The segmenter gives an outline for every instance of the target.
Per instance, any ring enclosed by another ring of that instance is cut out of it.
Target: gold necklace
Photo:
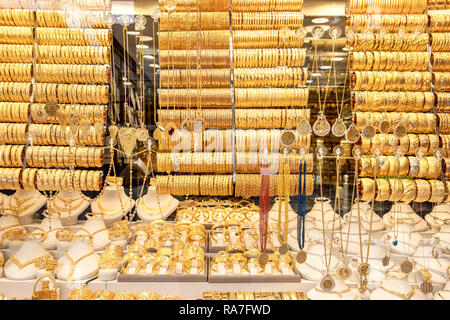
[[[76,198],[67,199],[63,197],[58,194],[57,193],[56,198],[57,198],[64,202],[66,206],[70,205],[74,202],[81,199],[83,198],[81,196]]]
[[[69,259],[71,264],[70,269],[68,275],[68,281],[70,281],[72,280],[72,276],[76,265],[77,264],[82,260],[87,257],[95,253],[96,252],[92,251],[88,253],[75,260],[73,260],[72,256],[71,258],[67,252],[65,252],[65,256]]]
[[[403,293],[388,289],[382,286],[379,287],[387,292],[397,296],[403,299],[404,300],[410,300],[413,295],[414,295],[415,289],[413,288],[408,292],[407,293]]]
[[[16,196],[12,196],[9,201],[9,207],[18,209],[18,211],[22,211],[23,212],[27,210],[31,207],[36,203],[36,200],[27,205],[24,205],[25,203],[34,198],[36,198],[36,196],[34,194],[33,196],[27,197],[23,199],[21,199]],[[13,199],[16,205],[15,206],[11,203]]]
[[[127,206],[130,199],[128,196],[127,199],[124,205],[121,206],[121,208],[115,210],[111,210],[104,208],[101,204],[100,198],[97,199],[97,201],[98,207],[103,214],[107,214],[112,215],[116,214],[123,210]],[[121,200],[120,194],[119,197]]]
[[[315,290],[319,292],[329,293],[336,294],[340,297],[342,297],[343,294],[350,291],[351,290],[350,287],[347,287],[347,288],[341,291],[325,290],[319,289],[321,288],[316,288]]]
[[[60,198],[66,205],[66,207],[60,207],[55,200],[56,199],[51,200],[52,206],[53,207],[58,211],[68,212],[72,212],[72,210],[78,209],[81,205],[84,202],[82,201],[79,202],[75,205],[73,205],[72,202],[78,200],[82,200],[82,197],[72,200],[62,199],[57,196],[59,200]],[[68,207],[67,204],[67,203],[70,203]]]
[[[46,255],[31,259],[23,263],[22,263],[15,258],[15,255],[11,255],[10,258],[11,261],[19,267],[19,269],[22,269],[28,265],[29,265],[38,261],[41,259],[47,259],[51,258],[51,254],[48,254]]]
[[[164,206],[158,209],[153,209],[147,206],[147,205],[145,202],[144,198],[141,198],[142,206],[146,212],[151,214],[152,215],[159,213],[169,208],[173,201],[173,198],[171,198],[169,202]]]
[[[278,232],[278,240],[280,244],[279,252],[282,254],[286,254],[288,250],[287,241],[288,225],[289,221],[288,216],[288,210],[290,191],[290,168],[289,166],[284,159],[283,163],[280,167],[280,171],[278,185],[279,199],[277,228]],[[281,219],[282,213],[281,215],[283,204],[285,212],[284,215],[284,224],[283,237],[282,234]]]

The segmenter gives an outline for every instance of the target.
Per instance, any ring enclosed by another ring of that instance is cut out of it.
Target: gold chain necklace
[[[55,200],[56,199],[51,200],[52,207],[56,209],[57,211],[70,212],[74,210],[79,208],[82,204],[83,203],[83,198],[81,197],[80,197],[73,200],[63,199],[61,199],[65,204],[67,206],[63,207],[60,207]],[[74,205],[71,203],[77,200],[82,200],[76,204]],[[67,203],[69,203],[68,207],[67,204]],[[57,195],[58,199],[60,199],[59,197],[58,197]]]
[[[21,199],[16,196],[12,196],[9,201],[9,207],[12,208],[17,208],[18,210],[23,212],[27,210],[31,207],[36,203],[36,200],[26,205],[25,204],[25,203],[34,198],[36,198],[36,196],[34,194],[33,196],[27,197],[23,199]],[[12,203],[13,199],[16,205],[14,206]]]
[[[407,293],[403,293],[388,289],[382,286],[379,287],[387,292],[397,296],[403,299],[404,300],[410,300],[413,295],[414,295],[415,291],[415,289],[413,288],[408,292]]]
[[[22,263],[15,258],[15,255],[11,255],[10,258],[11,261],[19,267],[19,269],[22,269],[28,265],[29,265],[38,261],[41,259],[47,259],[51,258],[51,254],[48,254],[46,255],[31,259],[23,263]]]
[[[165,210],[168,208],[169,208],[173,201],[173,198],[171,198],[169,202],[164,206],[158,209],[154,209],[149,207],[146,203],[144,199],[145,198],[141,198],[140,202],[142,203],[142,206],[146,212],[152,215],[156,214]]]
[[[72,276],[75,268],[78,263],[85,258],[95,253],[96,252],[92,251],[88,253],[75,260],[73,260],[72,256],[71,258],[67,252],[65,252],[65,256],[69,259],[71,264],[70,269],[68,275],[68,281],[70,281],[72,280]]]
[[[74,202],[78,200],[81,200],[82,198],[81,196],[79,197],[68,199],[67,199],[63,197],[58,194],[57,193],[56,198],[57,198],[65,203],[66,206],[70,205]]]
[[[287,237],[289,220],[288,217],[288,210],[290,191],[290,168],[288,163],[286,163],[285,157],[282,165],[281,163],[278,185],[279,199],[277,228],[278,232],[278,240],[281,245],[279,249],[281,254],[286,254],[288,250],[287,244]],[[281,224],[282,213],[281,215],[282,209],[284,203],[284,229],[282,232],[282,222]]]
[[[124,205],[121,205],[121,208],[113,210],[110,210],[105,208],[101,205],[101,201],[99,197],[97,200],[98,207],[103,214],[107,214],[112,215],[116,214],[123,210],[127,206],[130,199],[128,196],[127,199]],[[121,199],[120,195],[119,194],[119,199]]]

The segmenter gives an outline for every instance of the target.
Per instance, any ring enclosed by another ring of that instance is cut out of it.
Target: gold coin
[[[298,252],[296,256],[296,261],[301,264],[305,262],[307,258],[307,255],[305,251],[302,250]]]

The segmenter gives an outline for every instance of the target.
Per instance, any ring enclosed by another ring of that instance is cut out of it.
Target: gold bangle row
[[[36,83],[34,86],[34,101],[41,103],[49,102],[68,103],[88,103],[107,104],[109,101],[109,85],[95,85],[73,84],[45,83]],[[0,100],[1,96],[2,84],[6,83],[0,83]],[[15,85],[18,85],[15,83],[11,83]],[[13,101],[17,101],[17,99]]]
[[[440,92],[436,93],[437,100],[436,103],[436,110],[439,112],[449,112],[450,110],[450,93]]]
[[[0,63],[33,63],[33,54],[32,52],[33,46],[31,45],[5,44],[0,44]]]
[[[390,125],[389,129],[386,133],[392,133],[397,125],[401,122],[405,127],[408,133],[433,133],[436,125],[436,120],[434,114],[430,113],[408,113],[392,112],[388,113],[378,112],[361,112],[357,111],[355,115],[354,121],[358,129],[361,130],[367,125],[372,124],[375,128],[377,132],[381,121],[388,121]],[[441,119],[440,123],[444,129],[447,128]],[[447,117],[444,114],[438,114]]]
[[[23,165],[24,151],[25,146],[23,145],[1,145],[0,148],[0,166],[3,167],[20,167]]]
[[[420,14],[425,13],[427,6],[427,0],[373,0],[369,1],[359,0],[349,0],[346,9],[347,14],[359,14],[367,13],[374,8],[377,8],[377,14],[396,14],[400,13],[407,14]]]
[[[37,64],[34,72],[36,81],[39,82],[62,83],[93,83],[97,84],[102,83],[109,83],[110,81],[111,72],[109,66],[105,65],[87,65],[55,64]],[[0,64],[0,81],[2,78],[2,64]],[[15,81],[13,80],[1,80],[4,81]],[[30,74],[30,81],[31,79],[31,72]]]
[[[43,124],[31,124],[28,129],[28,133],[31,140],[30,142],[37,145],[89,145],[104,146],[105,134],[104,132],[100,133],[95,130],[92,126],[86,131],[80,130],[78,129],[75,134],[72,133],[70,127],[64,127],[59,125],[49,124],[51,125]],[[9,136],[4,143],[10,143],[25,144],[25,139],[24,134],[20,134],[19,139],[15,139],[21,142],[14,142],[14,138]],[[8,124],[0,124],[0,133],[4,125],[10,125]]]
[[[4,26],[0,26],[0,44],[26,44],[30,45],[33,44],[33,27],[18,27]]]
[[[449,30],[450,28],[450,18],[448,14],[445,14],[437,12],[432,12],[429,14],[430,20],[430,31],[433,32],[444,32]]]
[[[450,33],[430,33],[431,50],[434,52],[446,52],[450,51]]]
[[[208,145],[214,142],[216,146],[216,151],[227,150],[231,147],[231,143],[233,135],[232,130],[219,130],[211,129],[203,131],[200,137],[192,132],[184,131],[177,131],[176,138],[167,134],[163,134],[158,142],[160,151],[166,152],[171,151],[175,146],[179,146],[181,150],[191,150],[198,152],[207,149]],[[242,151],[257,150],[266,146],[269,150],[278,150],[282,147],[281,140],[281,136],[284,131],[279,129],[261,130],[245,130],[239,129],[235,131],[236,139],[235,150]],[[304,148],[309,149],[311,142],[311,135],[305,136],[301,136],[294,130],[288,130],[295,135],[295,140],[291,148],[295,149]]]
[[[36,35],[36,40],[39,45],[64,45],[87,46],[110,46],[112,42],[112,34],[110,29],[94,29],[60,28],[44,28],[38,27],[35,29]],[[19,41],[14,43],[20,43]],[[0,33],[1,35],[1,28]]]
[[[32,64],[8,63],[0,63],[0,81],[5,82],[31,82],[32,72]]]
[[[357,33],[353,38],[348,41],[348,45],[352,46],[354,51],[395,51],[414,52],[427,51],[427,47],[429,43],[429,38],[427,33],[417,35],[413,33],[408,33],[401,35],[397,33],[379,34],[365,34]],[[438,36],[439,40],[435,40],[440,43],[442,41],[442,37]]]
[[[349,54],[350,70],[367,71],[428,71],[430,60],[430,55],[426,52],[390,52],[369,51],[365,52],[353,52]]]
[[[286,28],[291,29],[295,29],[299,28],[303,26],[304,14],[300,11],[296,12],[232,12],[232,24],[234,30],[252,30],[273,29],[277,29],[277,30]]]
[[[107,46],[71,46],[49,45],[40,45],[37,47],[36,58],[37,63],[48,64],[109,64],[110,62],[111,49]]]
[[[372,28],[375,30],[383,29],[389,32],[397,32],[400,28],[408,32],[415,32],[417,31],[425,33],[428,22],[428,18],[426,14],[410,14],[380,15],[358,14],[351,14],[346,21],[346,28],[350,28],[357,32],[364,32],[368,28]]]
[[[439,92],[440,91],[450,91],[450,77],[448,72],[434,72],[433,75],[433,83],[435,91]]]
[[[85,28],[104,29],[110,28],[106,21],[104,12],[100,11],[83,11],[77,12],[77,22],[75,26],[73,23],[67,23],[67,19],[64,11],[60,10],[57,11],[53,10],[49,11],[37,10],[36,13],[36,18],[38,27],[72,28],[75,27]]]
[[[17,1],[13,2],[10,6],[16,9],[27,9],[34,10],[38,9],[45,10],[63,10],[69,7],[76,7],[82,10],[107,11],[111,10],[111,0],[54,0],[52,1],[41,1],[38,3],[23,1]]]
[[[233,183],[231,175],[222,175],[212,176],[208,175],[196,176],[178,175],[180,176],[157,176],[156,183],[157,192],[161,194],[186,195],[202,195],[225,196],[229,196],[233,194]]]
[[[391,71],[387,72],[379,71],[354,71],[351,75],[352,91],[431,91],[432,76],[432,72],[403,72]],[[438,79],[435,73],[435,79]]]
[[[231,4],[233,13],[234,12],[244,11],[242,12],[257,11],[263,12],[270,11],[301,11],[303,6],[303,0],[279,0],[275,1],[269,0],[259,0],[255,1],[243,0],[232,0]],[[221,12],[229,10],[229,4],[221,0],[199,0],[201,1],[193,0],[174,0],[175,7],[174,11],[179,12],[187,11],[192,12],[200,8],[200,11],[208,11]],[[166,5],[169,0],[161,0],[159,3],[159,7],[162,12],[167,11]]]
[[[190,13],[178,12],[173,12],[169,13],[165,12],[161,12],[160,23],[160,30],[164,31],[191,30],[229,30],[229,12],[190,12]]]
[[[280,67],[276,68],[234,68],[234,81],[235,87],[240,88],[247,87],[245,88],[272,87],[288,87],[295,86],[293,87],[305,86],[308,76],[308,72],[307,68],[295,68]]]
[[[443,10],[450,9],[450,3],[444,0],[428,0],[428,8],[431,10]]]
[[[415,155],[419,148],[422,149],[424,155],[432,155],[439,148],[440,144],[439,136],[432,134],[408,134],[399,139],[392,134],[378,134],[372,139],[366,139],[361,136],[362,150],[364,154],[375,154],[377,151],[384,155],[394,155],[397,148],[399,148],[404,154],[411,155]]]
[[[91,105],[69,104],[62,104],[58,106],[60,110],[66,111],[63,113],[74,114],[79,114],[81,119],[88,119],[92,123],[98,122],[105,123],[107,115],[107,105]],[[33,123],[58,123],[61,121],[57,115],[48,115],[45,111],[45,104],[33,103],[31,107],[31,114]],[[21,109],[26,107],[21,105],[27,105],[27,114],[26,118],[20,117],[20,119],[27,119],[21,122],[28,122],[28,108],[29,104],[20,104]],[[0,119],[2,119],[2,110],[3,108],[2,103],[0,103]],[[4,121],[10,121],[9,119]],[[25,114],[25,111],[22,112]],[[11,108],[15,108],[14,106]]]
[[[450,152],[450,135],[446,134],[442,134],[438,137],[440,137],[442,143],[442,147],[447,154]]]
[[[15,82],[0,82],[0,101],[15,102],[30,102],[30,95],[31,83]]]
[[[27,166],[32,167],[100,167],[103,165],[104,155],[104,148],[72,147],[64,147],[42,146],[29,146],[26,151],[26,156]]]
[[[434,95],[430,92],[383,92],[363,91],[353,92],[352,99],[352,106],[354,111],[373,111],[390,112],[394,111],[403,112],[428,112],[432,111],[435,101]]]
[[[433,71],[450,71],[450,52],[436,52],[432,54],[432,67]]]
[[[13,122],[28,123],[28,116],[30,107],[30,103],[12,102],[0,102],[0,122]]]
[[[197,87],[201,88],[212,87],[231,87],[231,76],[230,69],[177,69],[175,70],[165,69],[160,71],[160,81],[161,87]]]

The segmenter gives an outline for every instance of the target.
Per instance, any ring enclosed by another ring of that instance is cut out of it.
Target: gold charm
[[[133,151],[136,146],[137,139],[136,136],[136,128],[128,127],[123,127],[119,130],[118,135],[119,141],[123,151],[127,157],[130,157]]]
[[[114,139],[116,138],[118,133],[119,129],[116,125],[112,125],[108,127],[108,129],[110,136]]]
[[[320,286],[322,290],[329,291],[333,290],[335,286],[335,282],[333,278],[329,275],[326,275],[320,282]]]
[[[345,135],[346,141],[353,144],[357,142],[360,138],[360,134],[358,129],[357,128],[353,122],[348,129]]]
[[[330,125],[326,118],[324,114],[320,114],[318,117],[318,118],[313,125],[313,132],[318,136],[326,136],[330,131]]]
[[[159,140],[160,140],[162,132],[162,131],[159,127],[158,125],[157,127],[154,131],[153,134],[153,138],[158,141]]]
[[[331,129],[334,136],[339,137],[341,137],[345,135],[346,131],[346,127],[344,122],[342,118],[338,117],[334,123]]]
[[[301,264],[305,262],[307,258],[307,255],[305,251],[301,250],[297,253],[296,257],[296,261]]]
[[[281,246],[280,245],[279,252],[282,256],[283,255],[287,254],[289,251],[289,249],[288,245],[285,244]]]
[[[292,145],[295,141],[295,136],[293,132],[289,131],[284,131],[281,136],[281,140],[283,144],[283,145],[288,147]]]
[[[300,136],[307,136],[311,134],[312,130],[311,126],[309,122],[306,118],[302,117],[302,118],[297,126],[297,131]]]
[[[361,263],[358,268],[358,270],[362,277],[363,276],[368,276],[371,270],[370,269],[370,265],[367,263]]]
[[[413,264],[408,260],[406,260],[402,262],[400,268],[401,266],[401,271],[404,273],[408,274],[408,273],[412,272],[413,268]]]
[[[258,258],[258,261],[260,265],[266,265],[268,263],[269,259],[268,254],[264,252],[260,254]]]
[[[383,266],[387,267],[388,266],[390,262],[390,258],[388,256],[384,256],[382,260],[382,262]]]
[[[405,126],[400,122],[394,129],[394,136],[399,139],[403,137],[407,134],[407,130]]]
[[[384,134],[385,134],[389,133],[391,125],[389,121],[387,120],[382,120],[381,122],[380,120],[379,127],[379,131]]]
[[[56,115],[57,113],[60,108],[60,107],[56,102],[50,101],[52,102],[47,102],[44,107],[44,109],[47,115],[51,117],[57,116]]]
[[[362,130],[362,135],[365,139],[369,139],[369,140],[374,138],[376,133],[376,130],[374,126],[372,125],[366,125]]]
[[[352,273],[349,267],[345,265],[340,265],[342,266],[338,267],[337,271],[340,277],[345,280],[349,278],[351,278],[350,277]]]
[[[143,142],[145,142],[148,137],[149,137],[149,133],[147,129],[145,128],[138,128],[136,131],[136,136],[138,141]]]
[[[184,120],[181,125],[181,128],[185,130],[192,131],[193,131],[193,121],[192,121],[188,118]]]

